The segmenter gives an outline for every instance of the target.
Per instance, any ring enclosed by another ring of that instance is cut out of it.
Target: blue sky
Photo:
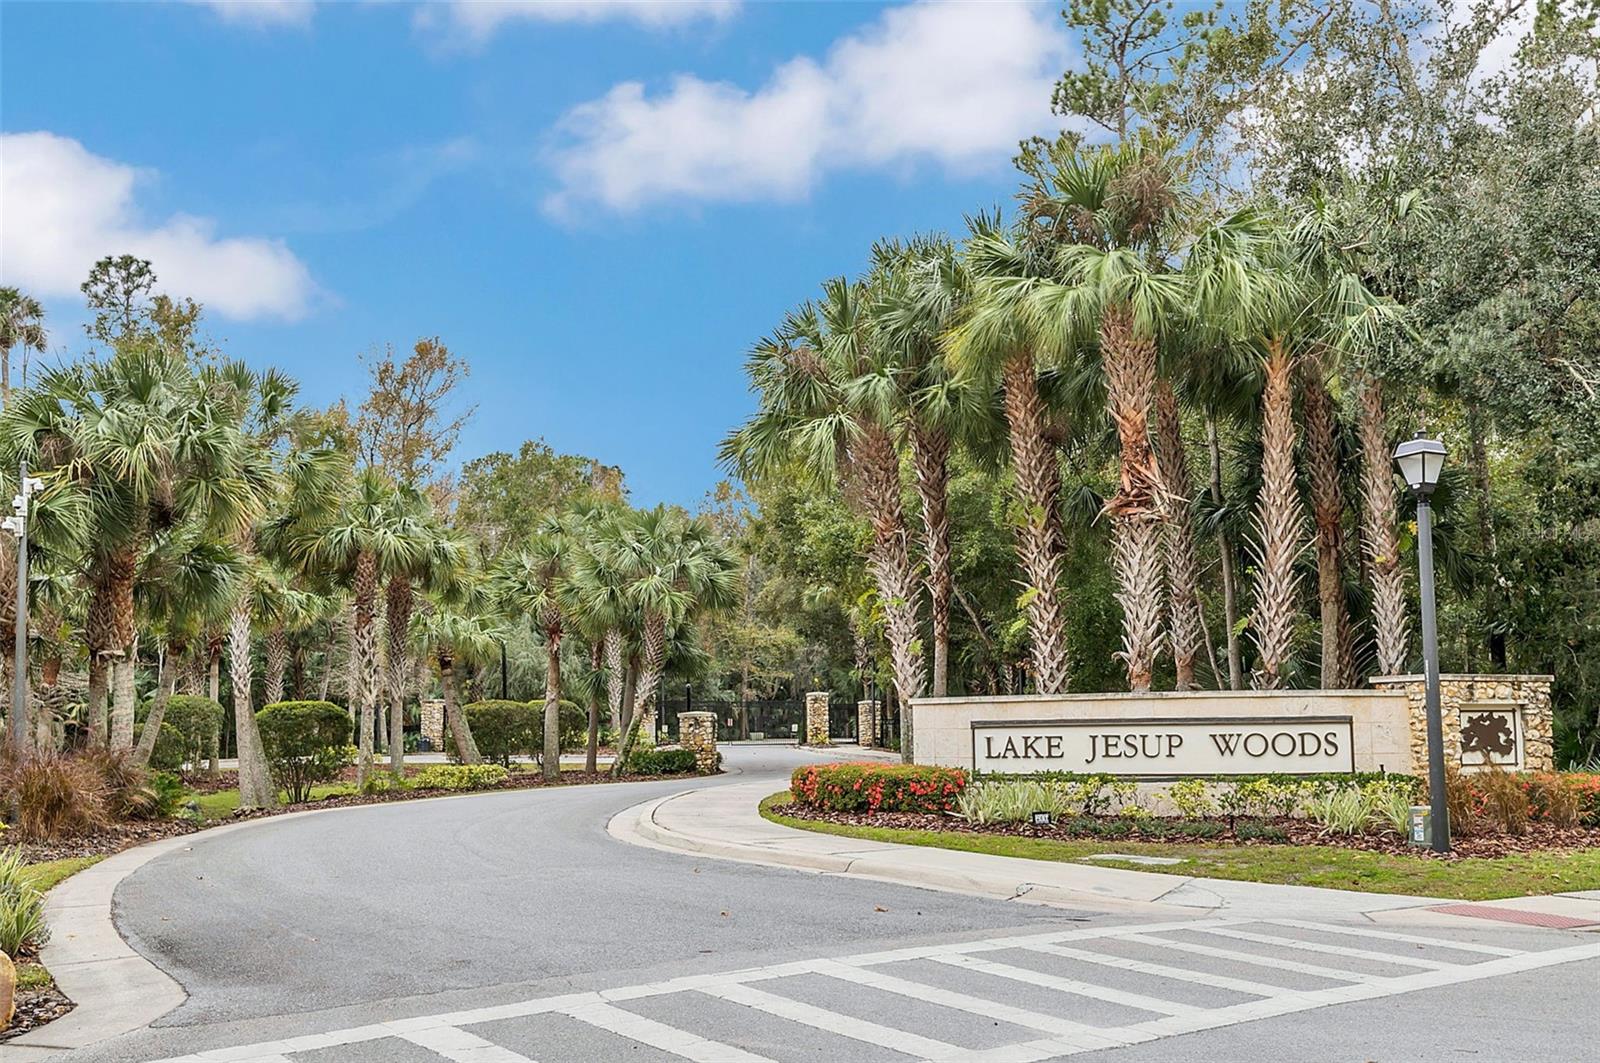
[[[1054,5],[654,3],[631,0],[553,4],[196,3],[13,3],[0,4],[0,278],[43,297],[57,354],[83,349],[77,286],[96,256],[130,251],[152,259],[166,289],[207,303],[210,333],[233,355],[293,372],[313,403],[361,392],[360,352],[436,334],[473,366],[465,400],[478,406],[457,453],[462,460],[534,437],[623,467],[637,502],[695,502],[716,481],[715,444],[751,408],[740,366],[746,347],[827,276],[859,269],[875,237],[960,226],[963,213],[1005,202],[1014,186],[1008,162],[1019,137],[1053,131],[1048,89],[1069,51]]]

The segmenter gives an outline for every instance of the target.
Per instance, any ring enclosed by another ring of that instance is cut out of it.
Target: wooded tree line
[[[24,387],[10,387],[9,355],[47,349],[43,308],[15,288],[0,292],[6,402],[0,417],[0,466],[38,478],[28,525],[30,674],[18,678],[7,653],[0,675],[25,684],[31,724],[10,733],[24,751],[47,753],[73,745],[106,746],[147,764],[174,693],[205,694],[230,706],[244,807],[275,803],[253,709],[290,697],[343,701],[354,717],[362,782],[385,745],[391,770],[401,770],[406,720],[422,695],[441,694],[453,751],[465,763],[480,759],[462,707],[461,680],[481,695],[498,660],[517,660],[516,696],[544,701],[545,773],[555,774],[562,700],[588,705],[590,771],[603,729],[633,742],[671,656],[695,644],[695,620],[732,599],[738,565],[709,525],[677,509],[628,507],[619,470],[529,441],[518,454],[492,453],[451,474],[450,456],[470,410],[460,410],[456,392],[469,367],[437,338],[422,338],[406,356],[387,348],[369,357],[370,391],[352,413],[342,401],[325,410],[298,406],[292,379],[228,359],[205,338],[200,306],[157,294],[153,266],[129,255],[99,261],[83,289],[92,317],[89,351],[33,373]],[[15,539],[0,555],[0,633],[10,645],[17,624]]]
[[[880,240],[859,275],[829,279],[752,348],[746,365],[758,410],[726,439],[722,456],[741,481],[707,502],[746,546],[747,594],[722,627],[724,681],[876,678],[904,697],[974,691],[1360,686],[1368,675],[1419,670],[1412,506],[1389,458],[1395,443],[1419,429],[1444,438],[1452,456],[1437,496],[1444,668],[1552,672],[1565,756],[1592,756],[1600,730],[1600,149],[1595,8],[1577,3],[1252,4],[1185,13],[1143,0],[1071,3],[1062,15],[1079,35],[1083,63],[1059,81],[1052,101],[1068,132],[1021,146],[1017,197],[1007,210],[974,210],[961,232]]]

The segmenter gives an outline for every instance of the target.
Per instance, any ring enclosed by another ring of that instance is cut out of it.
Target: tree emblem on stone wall
[[[1506,714],[1490,712],[1465,716],[1461,731],[1463,753],[1480,753],[1486,761],[1493,757],[1512,757],[1515,753],[1515,741],[1510,722]]]

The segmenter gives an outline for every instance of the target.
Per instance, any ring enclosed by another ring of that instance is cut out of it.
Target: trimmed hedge
[[[203,696],[173,694],[168,699],[156,745],[151,758],[151,767],[160,770],[180,771],[184,762],[196,767],[210,752],[214,741],[220,736],[225,716],[223,705]],[[154,702],[147,698],[138,706],[137,717],[140,732]]]
[[[508,769],[496,764],[461,765],[457,764],[435,764],[424,768],[409,780],[412,789],[441,789],[453,791],[470,791],[494,788],[505,782],[509,775]]]
[[[489,699],[467,704],[464,711],[474,739],[483,758],[509,768],[512,756],[532,754],[535,749],[542,748],[542,702],[536,707],[533,703],[496,699]]]
[[[950,810],[968,783],[968,773],[961,769],[918,765],[866,763],[843,763],[827,765],[809,765],[795,770],[791,779],[791,792],[796,802],[833,811],[842,811],[939,813]]]
[[[640,749],[636,747],[630,753],[625,769],[626,773],[640,775],[664,775],[693,773],[697,768],[695,752],[687,749]]]
[[[291,803],[308,801],[313,785],[334,780],[350,758],[352,722],[346,710],[330,702],[309,700],[271,703],[255,714],[265,754],[274,782],[288,793]]]

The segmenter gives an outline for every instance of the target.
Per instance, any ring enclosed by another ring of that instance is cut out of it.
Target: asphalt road
[[[1155,925],[1137,917],[1053,909],[665,853],[617,842],[605,833],[606,820],[625,807],[684,787],[678,782],[565,788],[366,807],[258,826],[208,839],[150,863],[123,882],[115,897],[115,922],[129,943],[184,985],[190,999],[152,1028],[72,1057],[88,1061],[147,1061],[234,1048],[225,1058],[277,1063],[368,1061],[759,1060],[1045,1059],[1076,1051],[1103,1060],[1592,1060],[1600,1023],[1592,1004],[1600,960],[1548,965],[1537,953],[1600,944],[1600,936],[1487,925],[1467,931],[1427,930],[1427,946],[1341,932],[1234,922],[1211,931]],[[775,781],[808,755],[785,747],[728,747],[729,767]],[[1281,939],[1312,941],[1309,953]]]

